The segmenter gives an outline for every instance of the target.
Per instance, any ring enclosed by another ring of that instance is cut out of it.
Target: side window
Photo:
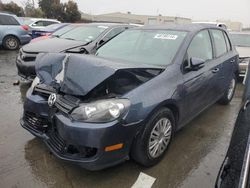
[[[12,16],[4,15],[0,15],[0,25],[20,25],[16,19]]]
[[[104,38],[105,40],[106,41],[112,38],[122,32],[126,30],[126,28],[124,27],[117,27],[119,28],[115,28],[111,30],[108,34],[106,34]]]
[[[33,22],[32,26],[44,26],[43,21],[38,21],[34,23]]]
[[[226,33],[224,32],[223,32],[226,42],[227,47],[227,51],[231,51],[232,49],[232,47],[228,37]]]
[[[211,41],[209,33],[207,30],[206,30],[199,32],[193,39],[187,51],[187,55],[189,60],[193,57],[198,58],[205,60],[205,61],[210,60],[213,58],[213,54]]]
[[[48,21],[44,21],[44,26],[49,26],[47,25],[55,24],[57,22]]]
[[[222,31],[213,29],[214,30],[211,30],[212,35],[214,40],[216,55],[216,57],[220,57],[222,55],[227,52],[227,47],[225,39]]]

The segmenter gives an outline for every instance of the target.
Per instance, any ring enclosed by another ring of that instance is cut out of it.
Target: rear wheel
[[[165,153],[171,141],[174,132],[175,122],[174,116],[172,112],[167,108],[162,108],[153,115],[149,120],[146,125],[144,130],[139,134],[134,143],[131,154],[133,159],[137,162],[145,166],[152,166],[159,162],[161,160]]]
[[[11,50],[15,50],[19,48],[20,43],[18,39],[19,38],[17,38],[14,36],[6,36],[3,41],[3,45],[5,49]]]
[[[229,86],[228,87],[223,96],[219,101],[220,104],[226,105],[230,103],[234,95],[236,87],[236,76],[234,76],[230,82]]]

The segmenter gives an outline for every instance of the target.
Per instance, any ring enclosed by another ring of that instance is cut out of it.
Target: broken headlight
[[[40,79],[37,77],[36,76],[32,83],[31,88],[32,92],[33,91],[36,85],[40,83]]]
[[[71,115],[72,119],[77,121],[92,122],[109,122],[114,120],[118,118],[127,111],[127,110],[130,105],[130,101],[127,99],[108,99],[106,100],[100,100],[95,102],[82,104],[71,113]]]

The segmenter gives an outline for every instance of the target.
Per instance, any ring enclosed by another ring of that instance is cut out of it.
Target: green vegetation
[[[72,0],[69,0],[69,1],[65,3],[61,3],[60,0],[38,0],[38,7],[35,7],[35,3],[34,0],[27,0],[23,3],[23,7],[19,6],[15,2],[11,1],[10,3],[1,3],[0,1],[0,11],[3,11],[12,13],[17,15],[18,16],[36,17],[49,18],[58,19],[59,21],[66,22],[80,22],[81,20],[81,14],[79,10],[78,11],[78,7],[77,3]]]

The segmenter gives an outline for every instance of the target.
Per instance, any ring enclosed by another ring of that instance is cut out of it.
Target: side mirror
[[[190,59],[190,66],[191,70],[198,70],[202,68],[203,66],[204,68],[205,62],[206,61],[200,58],[193,57],[191,58]]]

